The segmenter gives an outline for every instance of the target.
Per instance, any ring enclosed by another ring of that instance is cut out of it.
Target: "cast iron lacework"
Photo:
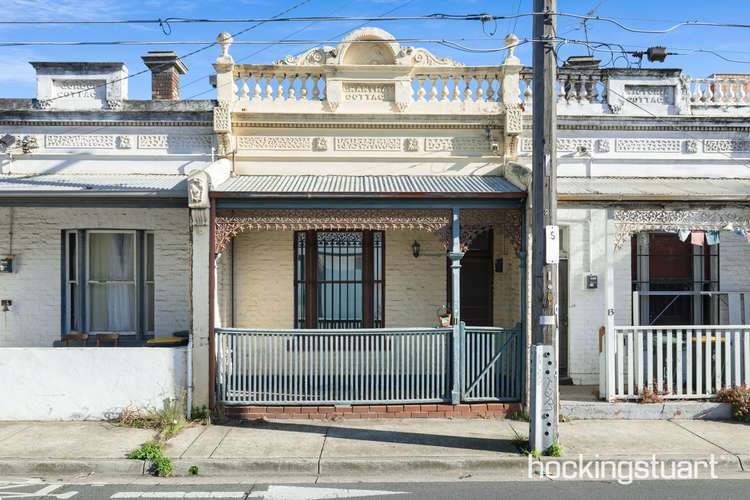
[[[441,239],[446,249],[451,248],[451,211],[446,209],[238,209],[220,213],[216,218],[216,246],[218,251],[224,250],[231,239],[246,231],[304,231],[308,230],[329,231],[356,230],[421,230],[436,233]],[[461,211],[461,244],[465,251],[477,236],[491,229],[502,230],[511,240],[517,252],[521,250],[521,212],[517,209],[466,209]]]
[[[741,229],[750,232],[750,209],[722,209],[712,210],[615,210],[614,217],[616,231],[615,242],[615,248],[619,250],[632,234],[648,231],[660,231],[675,232],[681,229],[707,231],[718,230]]]
[[[361,245],[363,240],[363,234],[360,232],[344,232],[337,231],[333,232],[320,232],[316,233],[318,244],[331,245]]]

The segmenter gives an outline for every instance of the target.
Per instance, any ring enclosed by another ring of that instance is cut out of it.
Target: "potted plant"
[[[449,327],[451,324],[451,320],[452,316],[450,308],[445,305],[443,305],[438,308],[437,313],[440,327]]]

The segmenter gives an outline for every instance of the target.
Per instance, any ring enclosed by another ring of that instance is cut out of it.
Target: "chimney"
[[[179,100],[179,79],[180,75],[186,74],[188,70],[184,64],[178,57],[174,51],[151,51],[142,57],[144,62],[151,72],[152,76],[152,99],[157,100]]]

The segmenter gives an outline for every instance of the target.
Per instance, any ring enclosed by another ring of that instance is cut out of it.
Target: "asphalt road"
[[[382,499],[392,500],[489,499],[539,500],[547,498],[555,500],[570,500],[590,499],[601,500],[620,499],[657,500],[714,499],[750,499],[750,480],[644,481],[626,485],[602,482],[574,482],[528,481],[524,482],[370,483],[300,484],[296,485],[240,483],[236,484],[187,484],[176,479],[160,484],[80,484],[41,482],[30,480],[0,481],[0,499],[33,498],[47,498],[83,500],[97,499],[154,498],[174,499],[183,498],[224,498],[278,500],[300,500],[361,498],[365,500]]]

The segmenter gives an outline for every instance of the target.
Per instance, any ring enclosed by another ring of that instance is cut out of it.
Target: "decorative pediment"
[[[399,55],[398,62],[401,64],[416,66],[443,67],[462,67],[463,64],[447,57],[438,57],[425,48],[406,46],[408,47],[403,47]]]
[[[299,55],[288,55],[282,59],[273,63],[277,65],[292,66],[313,66],[330,64],[335,60],[336,54],[336,48],[325,46],[310,49]]]

